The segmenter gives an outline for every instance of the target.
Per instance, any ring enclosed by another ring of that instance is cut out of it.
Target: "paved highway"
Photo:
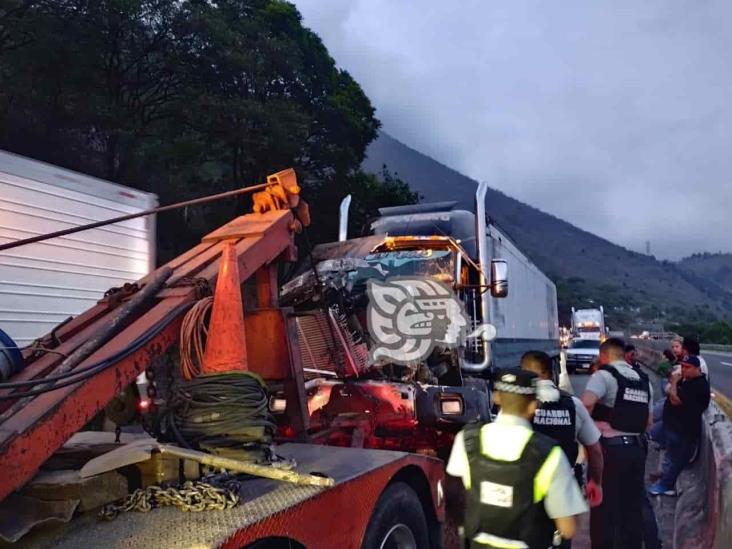
[[[578,374],[570,375],[570,379],[573,387],[575,396],[580,397],[591,375],[582,373],[584,374]]]
[[[726,353],[702,351],[702,356],[705,360],[708,366],[709,370],[710,383],[715,390],[731,399],[732,397],[732,353]]]

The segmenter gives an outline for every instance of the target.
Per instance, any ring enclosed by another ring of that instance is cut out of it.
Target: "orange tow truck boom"
[[[294,234],[310,221],[293,169],[270,175],[253,197],[253,212],[240,216],[204,237],[198,245],[135,283],[111,292],[90,309],[57,328],[37,345],[23,349],[23,368],[0,386],[0,501],[9,499],[36,475],[45,462],[141,375],[154,369],[163,356],[176,356],[184,314],[215,288],[222,271],[222,252],[232,249],[240,288],[254,288],[256,306],[244,309],[245,360],[249,370],[261,378],[267,386],[276,386],[287,396],[287,423],[294,431],[288,442],[276,446],[277,454],[296,463],[297,472],[332,477],[334,486],[304,486],[262,477],[242,481],[239,506],[229,510],[190,513],[158,508],[149,513],[128,513],[112,522],[70,523],[62,534],[55,533],[55,547],[188,546],[257,547],[316,547],[331,548],[382,547],[399,539],[413,540],[416,547],[441,547],[444,515],[442,461],[404,452],[327,447],[308,443],[308,403],[293,312],[278,305],[277,263],[297,259]],[[324,516],[336,527],[325,528]]]

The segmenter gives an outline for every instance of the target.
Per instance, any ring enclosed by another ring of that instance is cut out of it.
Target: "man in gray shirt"
[[[643,379],[624,359],[624,341],[616,338],[608,338],[600,347],[600,368],[592,375],[581,398],[584,405],[595,420],[600,432],[604,457],[603,484],[603,504],[591,509],[591,540],[593,549],[609,549],[613,547],[617,538],[623,548],[630,549],[640,549],[642,544],[642,497],[644,488],[645,458],[644,442],[641,437],[648,427],[652,417],[652,390],[647,380]]]

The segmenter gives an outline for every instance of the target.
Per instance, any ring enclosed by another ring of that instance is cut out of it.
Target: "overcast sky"
[[[412,147],[477,180],[485,180],[496,189],[633,250],[644,251],[648,239],[656,257],[675,259],[701,250],[732,252],[732,2],[721,0],[668,1],[472,0],[453,2],[426,0],[295,0],[306,25],[319,34],[341,68],[347,69],[369,94],[385,131]]]

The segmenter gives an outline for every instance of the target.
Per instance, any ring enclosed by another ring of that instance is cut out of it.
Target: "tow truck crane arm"
[[[90,309],[59,327],[45,338],[42,356],[36,358],[37,349],[28,348],[22,353],[27,366],[8,381],[15,387],[0,383],[0,487],[0,501],[32,478],[46,460],[132,382],[178,341],[183,313],[201,297],[201,287],[215,287],[224,240],[235,242],[240,282],[257,275],[258,296],[277,295],[270,263],[281,256],[289,260],[295,260],[294,233],[309,221],[306,204],[300,199],[294,171],[286,170],[268,177],[267,184],[258,186],[254,190],[265,189],[253,195],[255,213],[240,216],[206,236],[201,243],[137,282],[107,296]],[[128,298],[156,280],[162,283],[160,289],[125,319],[124,327],[69,370],[80,374],[72,383],[49,379],[64,373],[63,360],[120,319],[116,318]],[[33,394],[31,382],[45,377],[44,387],[53,384],[55,388]],[[32,390],[22,390],[15,393],[21,386]]]

